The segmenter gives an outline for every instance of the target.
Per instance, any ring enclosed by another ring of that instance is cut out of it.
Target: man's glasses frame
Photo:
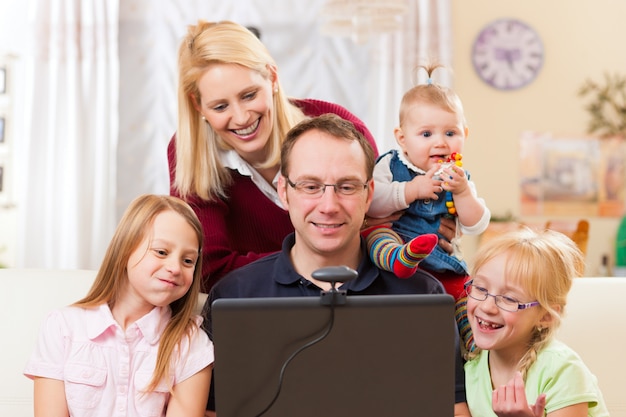
[[[359,181],[344,181],[333,184],[326,184],[318,181],[308,180],[293,182],[287,177],[285,177],[288,184],[298,192],[310,197],[317,198],[321,197],[324,193],[327,187],[333,187],[335,194],[339,196],[354,196],[367,187],[368,183],[363,183]]]

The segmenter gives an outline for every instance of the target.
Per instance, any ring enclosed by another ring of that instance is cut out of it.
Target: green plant
[[[4,265],[0,259],[0,268],[6,268],[7,266],[5,264]],[[0,249],[0,253],[4,252],[7,249],[3,246],[1,246]]]
[[[626,76],[614,74],[605,73],[605,83],[599,83],[589,79],[585,81],[577,94],[582,97],[591,96],[591,102],[584,108],[590,113],[591,119],[588,125],[587,132],[591,134],[597,134],[601,137],[621,136],[626,137]]]
[[[504,222],[502,223],[512,222],[516,221],[516,219],[510,211],[508,211],[503,215],[498,215],[492,214],[490,221],[493,222]]]

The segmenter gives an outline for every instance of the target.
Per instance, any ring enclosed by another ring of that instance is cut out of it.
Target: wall
[[[477,184],[479,193],[485,198],[494,215],[501,216],[509,212],[519,217],[519,195],[517,162],[519,134],[528,129],[578,135],[584,134],[588,117],[576,92],[585,78],[600,77],[606,70],[625,72],[626,60],[621,40],[626,34],[623,18],[626,14],[626,2],[611,0],[553,0],[549,1],[537,0],[452,0],[454,52],[454,85],[464,102],[470,127],[470,138],[466,147],[464,159]],[[539,31],[545,44],[546,60],[543,68],[537,79],[527,87],[513,92],[496,91],[482,82],[472,69],[470,53],[472,42],[479,31],[487,22],[502,17],[514,17],[525,21]],[[23,12],[23,2],[16,0],[0,0],[0,51],[14,51],[24,38],[20,33],[26,18]],[[618,218],[592,218],[587,275],[595,275],[602,254],[609,253],[613,257],[613,245]],[[16,214],[0,211],[0,247],[18,240],[15,234]],[[468,260],[476,249],[476,239],[466,236],[463,242]],[[0,262],[13,264],[14,252],[10,245],[4,253],[0,252]],[[527,221],[541,221],[544,219],[521,219]]]
[[[589,118],[584,108],[584,101],[576,95],[585,78],[601,79],[605,71],[626,73],[626,57],[621,39],[626,37],[624,18],[626,14],[626,2],[611,0],[554,0],[550,1],[536,0],[453,0],[454,62],[455,88],[463,100],[470,129],[470,135],[464,153],[464,161],[477,185],[479,194],[485,198],[494,216],[503,216],[509,211],[518,218],[520,214],[518,176],[518,141],[521,132],[526,130],[549,131],[557,134],[584,135]],[[489,21],[504,17],[518,18],[535,28],[542,37],[545,50],[545,60],[543,68],[535,81],[518,91],[502,92],[492,88],[479,79],[472,67],[470,55],[473,41],[479,32]],[[603,253],[609,253],[611,262],[614,258],[613,247],[619,218],[590,218],[590,238],[587,259],[587,275],[595,275]],[[465,237],[463,242],[468,258],[475,251],[476,239]],[[544,222],[544,218],[521,218],[527,222]]]

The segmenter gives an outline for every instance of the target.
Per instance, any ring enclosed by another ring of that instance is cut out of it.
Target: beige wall
[[[469,139],[465,147],[464,158],[465,165],[494,215],[503,216],[509,211],[519,219],[520,212],[518,178],[518,146],[520,133],[526,130],[547,131],[575,136],[584,135],[589,118],[584,108],[585,101],[577,96],[577,92],[584,80],[589,77],[601,80],[605,71],[626,73],[626,20],[626,2],[619,0],[452,0],[453,8],[454,74],[454,86],[463,101],[470,129]],[[543,39],[545,51],[544,67],[533,83],[517,91],[503,92],[493,89],[478,78],[471,64],[471,46],[479,31],[490,21],[505,17],[518,18],[536,29]],[[615,234],[620,219],[595,217],[589,219],[591,223],[586,275],[596,275],[602,254],[608,253],[613,262]],[[466,236],[463,241],[469,262],[477,244],[475,239]],[[544,218],[522,218],[521,221],[542,222]]]
[[[575,94],[585,78],[600,77],[606,71],[626,73],[626,1],[620,0],[451,0],[453,8],[454,74],[455,87],[463,100],[470,125],[470,137],[464,152],[464,164],[471,172],[480,193],[486,200],[494,215],[501,216],[509,211],[519,217],[518,159],[518,141],[521,132],[528,129],[575,135],[584,134],[588,117],[583,108],[583,101]],[[503,17],[519,18],[534,27],[542,36],[546,51],[545,64],[537,79],[530,85],[518,91],[510,92],[496,91],[482,82],[472,69],[470,53],[472,41],[488,21]],[[602,254],[607,253],[613,258],[613,245],[618,218],[591,218],[591,233],[587,259],[588,263],[587,276],[596,274]],[[15,242],[16,213],[0,210],[0,262],[14,264],[14,249],[6,243]],[[21,3],[10,0],[0,0],[0,17],[18,17],[16,6]],[[463,243],[469,262],[476,246],[476,239],[466,235]],[[545,219],[521,219],[525,221],[539,222]]]

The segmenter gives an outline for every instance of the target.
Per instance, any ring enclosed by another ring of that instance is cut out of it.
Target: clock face
[[[477,74],[488,84],[498,89],[511,90],[520,88],[531,82],[538,74],[542,66],[544,58],[544,49],[541,39],[533,29],[521,21],[513,19],[501,19],[488,24],[479,34],[474,43],[472,53],[472,61]]]

